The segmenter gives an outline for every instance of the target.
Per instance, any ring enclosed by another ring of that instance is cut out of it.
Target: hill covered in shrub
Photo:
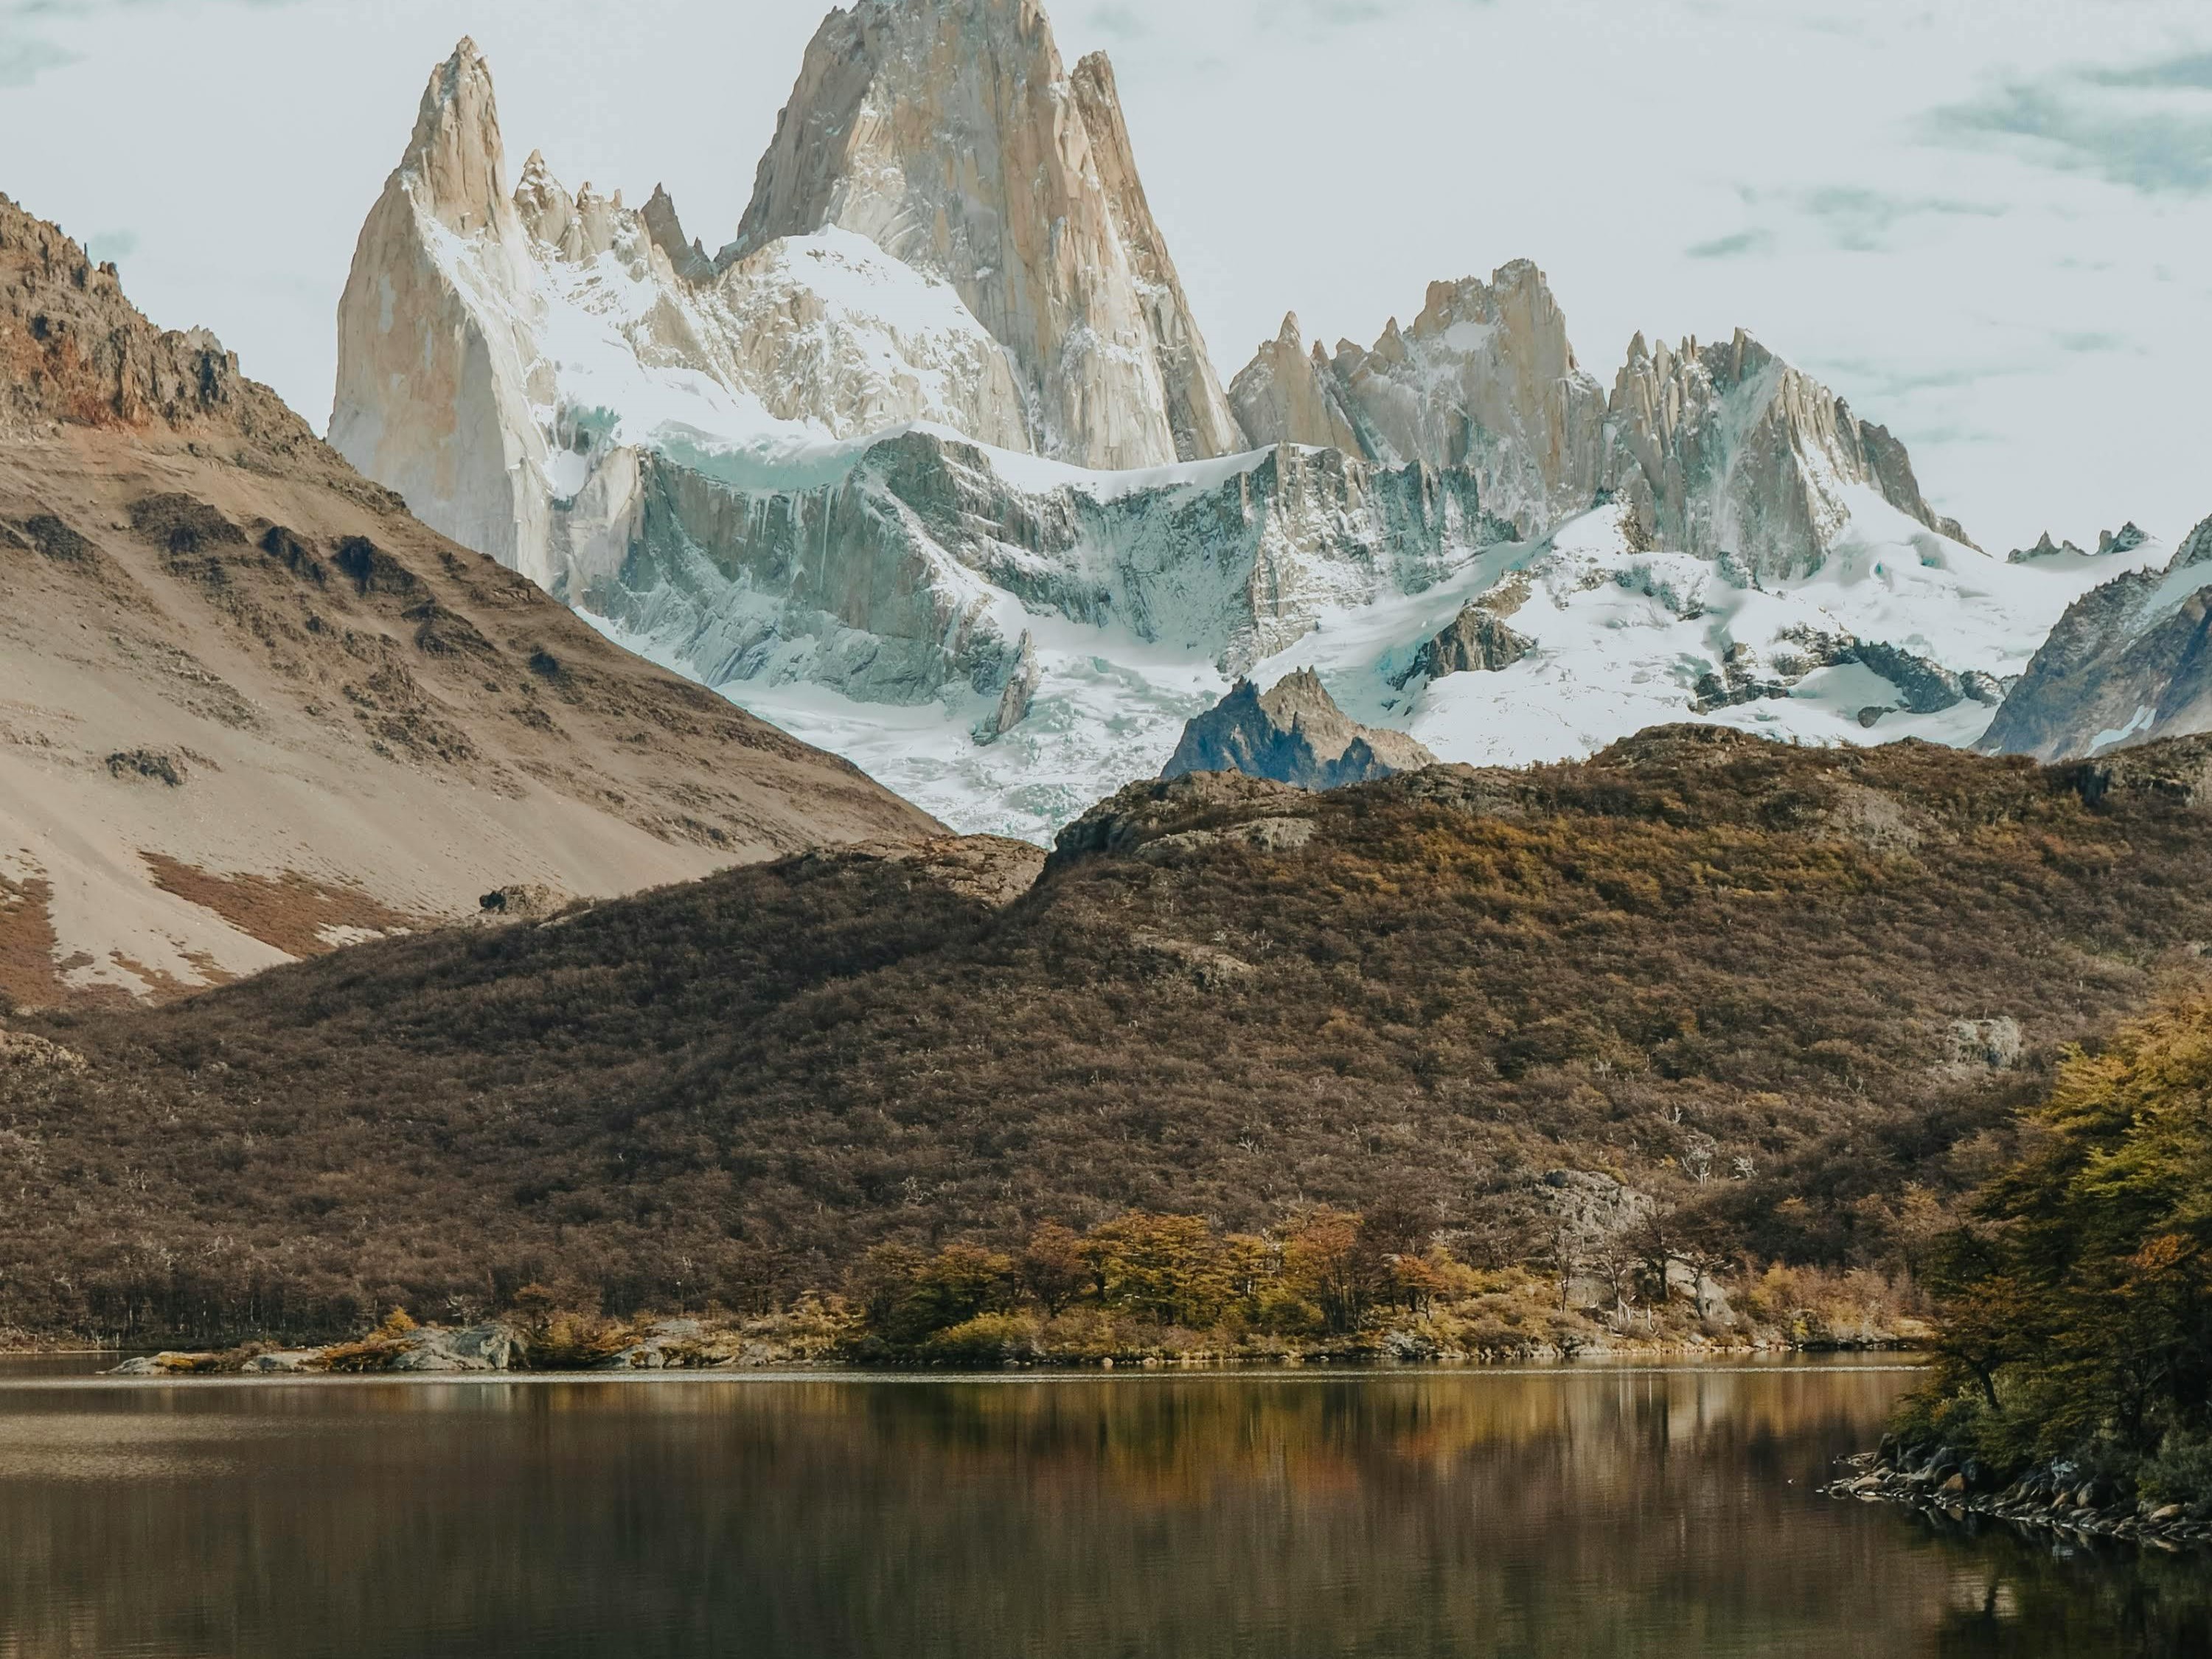
[[[1443,767],[1322,795],[1218,775],[1133,787],[1070,828],[1036,884],[1008,903],[923,861],[850,852],[805,856],[526,923],[374,942],[151,1012],[13,1018],[0,1072],[0,1322],[138,1335],[339,1333],[395,1304],[433,1317],[501,1310],[527,1284],[549,1285],[608,1310],[763,1308],[850,1283],[871,1248],[1022,1249],[1047,1221],[1084,1231],[1135,1211],[1251,1235],[1324,1208],[1378,1218],[1480,1271],[1525,1265],[1609,1303],[1665,1292],[1633,1271],[1657,1228],[1661,1258],[1915,1272],[1970,1192],[2018,1150],[2014,1109],[2041,1097],[2064,1044],[2097,1042],[2212,944],[2210,741],[2185,739],[2058,769],[1908,744],[1860,751],[1797,749],[1701,727],[1650,732],[1584,763],[1504,772]]]

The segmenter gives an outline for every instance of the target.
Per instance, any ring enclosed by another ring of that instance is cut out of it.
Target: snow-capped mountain
[[[2165,550],[2131,525],[2100,538],[2101,557],[2133,566],[2078,599],[2053,629],[1985,734],[1981,746],[1991,752],[2027,753],[2046,761],[2094,756],[2118,746],[2212,731],[2212,518],[2199,524],[2161,567],[2157,557]],[[2096,558],[2075,548],[2054,549],[2047,534],[2037,548],[2013,556],[2033,566],[2054,557]]]
[[[1751,338],[1631,349],[1610,390],[1580,367],[1543,274],[1528,262],[1431,289],[1421,313],[1368,349],[1307,349],[1294,318],[1223,393],[1145,200],[1107,64],[1094,57],[1065,71],[1034,0],[860,0],[816,36],[735,240],[710,257],[658,190],[642,209],[557,182],[535,155],[510,193],[488,67],[468,43],[432,75],[411,140],[364,229],[342,311],[332,443],[439,527],[514,564],[629,645],[866,769],[960,828],[1042,836],[1124,781],[1158,773],[1186,724],[1247,676],[1264,684],[1310,668],[1352,720],[1407,733],[1446,760],[1519,762],[1578,754],[1658,721],[1700,716],[1808,740],[1975,739],[2054,620],[2115,564],[2069,552],[2016,565],[1984,555],[1925,502],[1901,445]]]
[[[808,47],[794,90],[757,170],[754,193],[726,258],[832,227],[864,235],[895,258],[951,283],[969,311],[1006,349],[1030,402],[1036,451],[1082,465],[1120,470],[1210,457],[1244,448],[1139,179],[1109,64],[1098,54],[1066,72],[1037,0],[863,0],[829,15]]]

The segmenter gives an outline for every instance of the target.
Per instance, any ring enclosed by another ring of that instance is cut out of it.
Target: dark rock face
[[[1519,661],[1535,647],[1537,641],[1512,629],[1493,611],[1480,604],[1470,602],[1452,623],[1421,647],[1409,670],[1395,683],[1401,687],[1416,678],[1435,679],[1462,672],[1499,672]]]
[[[1240,680],[1218,706],[1191,721],[1162,776],[1170,779],[1194,773],[1236,772],[1310,789],[1328,789],[1394,775],[1437,763],[1431,751],[1402,733],[1363,727],[1341,712],[1311,670],[1298,670],[1263,696],[1250,681]]]
[[[2134,550],[2148,539],[2148,534],[2130,520],[2117,532],[2102,532],[2094,554],[2069,540],[2055,543],[2048,531],[2030,548],[2014,550],[2008,556],[2008,562],[2019,564],[2066,554],[2079,557],[2102,556]]]
[[[2207,520],[2185,541],[2167,570],[2129,572],[2085,595],[2067,610],[2004,702],[1980,746],[1988,752],[2030,754],[2047,762],[2091,755],[2102,750],[2212,728],[2212,520]],[[2205,585],[2192,588],[2176,575],[2204,564]]]
[[[1969,699],[1993,706],[2000,702],[2003,696],[2000,684],[1989,675],[1974,670],[1960,675],[1926,658],[1884,643],[1862,641],[1850,647],[1839,660],[1860,662],[1899,689],[1903,709],[1914,714],[1939,713]]]
[[[1699,679],[1693,708],[1702,714],[1754,701],[1789,697],[1800,680],[1820,667],[1862,664],[1898,689],[1896,704],[1870,706],[1859,713],[1860,724],[1869,728],[1893,709],[1922,714],[1940,713],[1968,700],[1995,707],[2004,699],[2004,684],[1980,670],[1955,673],[1929,659],[1885,642],[1857,640],[1850,636],[1804,632],[1796,636],[1795,649],[1777,653],[1771,663],[1762,662],[1756,651],[1741,643],[1730,647],[1719,673],[1707,673]]]

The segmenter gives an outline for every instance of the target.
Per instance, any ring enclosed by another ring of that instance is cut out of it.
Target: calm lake
[[[838,1659],[1131,1659],[1136,1656],[1821,1656],[2190,1654],[2207,1651],[2208,1564],[1939,1532],[1905,1512],[1815,1495],[1838,1455],[1869,1444],[1910,1374],[1863,1364],[942,1379],[97,1382],[17,1366],[0,1380],[0,1656],[836,1656]]]

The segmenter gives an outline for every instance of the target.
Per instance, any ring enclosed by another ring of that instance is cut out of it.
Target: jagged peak
[[[2101,555],[2130,551],[2141,546],[2149,539],[2148,534],[2130,520],[2117,532],[2100,532],[2098,553]]]
[[[513,208],[504,182],[504,158],[490,67],[471,39],[464,36],[451,56],[431,71],[401,167],[401,173],[413,181],[417,201],[451,228],[469,234],[495,226]]]
[[[714,263],[697,241],[685,238],[675,203],[663,184],[656,183],[653,194],[640,213],[640,221],[649,240],[666,255],[676,274],[690,281],[705,281],[714,275]]]
[[[2171,568],[2180,568],[2212,562],[2212,516],[2209,516],[2194,528],[2180,544]]]
[[[1090,81],[1108,96],[1118,99],[1117,82],[1110,59],[1103,50],[1096,50],[1080,58],[1073,67],[1073,73],[1074,76]]]
[[[159,423],[181,429],[222,427],[289,451],[314,442],[307,427],[271,392],[241,375],[237,357],[205,328],[163,331],[127,299],[113,264],[96,264],[62,230],[0,194],[0,428],[19,419],[143,429]]]
[[[1361,726],[1342,712],[1314,669],[1302,668],[1286,675],[1265,694],[1249,678],[1240,677],[1216,708],[1192,720],[1162,776],[1170,779],[1192,773],[1238,772],[1310,788],[1331,787],[1434,764],[1435,756],[1406,733]]]
[[[2021,565],[2035,560],[2068,554],[2080,556],[2084,551],[2069,540],[2062,542],[2055,540],[2051,533],[2046,529],[2037,542],[2024,549],[2015,549],[2008,555],[2008,562]]]

